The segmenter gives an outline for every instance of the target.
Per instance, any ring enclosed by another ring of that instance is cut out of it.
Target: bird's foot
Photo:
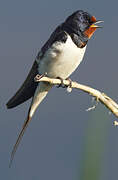
[[[61,80],[61,84],[60,84],[55,87],[60,88],[58,87],[66,88],[66,84],[65,86],[63,82],[64,79],[60,77],[58,77],[56,78]]]
[[[65,79],[69,81],[69,85],[66,85],[62,82],[65,80],[60,77],[58,77],[56,78],[61,80],[61,84],[60,84],[56,87],[59,88],[59,87],[72,89],[72,82],[70,78]]]
[[[65,79],[69,81],[69,85],[66,87],[72,88],[72,80],[69,78]]]

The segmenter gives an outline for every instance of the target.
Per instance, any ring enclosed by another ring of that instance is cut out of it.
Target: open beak
[[[94,22],[91,26],[90,24],[90,27],[84,31],[84,35],[88,37],[90,39],[93,34],[96,30],[98,28],[102,28],[102,26],[98,26],[98,24],[104,22],[100,20],[98,21],[96,21],[96,18]]]
[[[97,24],[105,22],[104,21],[99,20],[97,21],[89,27],[94,28],[102,28],[102,26],[98,26]]]

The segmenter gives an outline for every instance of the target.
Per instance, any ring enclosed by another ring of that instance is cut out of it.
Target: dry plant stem
[[[109,97],[104,93],[99,91],[99,90],[94,89],[88,86],[80,84],[76,82],[73,82],[72,80],[72,88],[75,88],[83,91],[91,95],[96,98],[96,100],[101,102],[103,104],[117,117],[118,117],[118,104]],[[41,77],[43,78],[39,79],[36,77],[35,76],[35,81],[37,82],[44,81],[42,82],[47,82],[54,85],[58,85],[61,84],[61,80],[59,79],[54,79],[46,77]],[[63,84],[68,86],[71,83],[67,80],[63,80]],[[114,125],[118,125],[118,123],[115,123],[118,121],[114,121]]]

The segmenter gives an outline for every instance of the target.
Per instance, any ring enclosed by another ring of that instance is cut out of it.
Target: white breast
[[[74,43],[69,35],[68,34],[68,38],[66,42],[67,43],[58,42],[54,43],[50,49],[46,52],[43,58],[43,59],[40,60],[39,67],[39,73],[42,74],[46,72],[49,77],[54,77],[52,78],[60,77],[64,79],[65,79],[71,75],[75,70],[78,66],[82,60],[86,49],[86,45],[84,48],[78,48]]]

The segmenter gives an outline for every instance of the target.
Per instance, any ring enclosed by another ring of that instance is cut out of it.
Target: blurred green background
[[[24,0],[17,1],[13,0],[9,1],[5,0],[1,0],[0,3],[0,88],[1,97],[0,95],[0,179],[23,180],[44,180],[48,179],[55,180],[106,180],[117,179],[118,145],[118,129],[112,125],[114,120],[118,120],[113,115],[109,115],[108,111],[104,106],[99,104],[95,110],[86,113],[86,109],[92,105],[92,101],[91,97],[84,93],[73,89],[72,93],[68,93],[63,89],[53,88],[40,106],[32,120],[25,134],[17,152],[11,169],[8,168],[10,158],[10,154],[19,132],[26,117],[30,101],[29,101],[14,109],[10,110],[6,109],[5,104],[20,86],[25,79],[29,71],[38,52],[44,43],[48,38],[57,25],[64,21],[66,17],[76,10],[81,9],[87,11],[93,15],[99,20],[104,20],[103,29],[97,30],[89,42],[83,62],[70,78],[72,79],[100,90],[104,92],[117,101],[118,97],[118,69],[117,71],[118,63],[117,55],[118,51],[117,45],[118,35],[118,25],[117,21],[118,15],[118,2],[113,0],[111,1],[104,0],[94,1],[92,0],[88,1],[66,0],[60,1],[52,0],[48,1],[44,0]]]

